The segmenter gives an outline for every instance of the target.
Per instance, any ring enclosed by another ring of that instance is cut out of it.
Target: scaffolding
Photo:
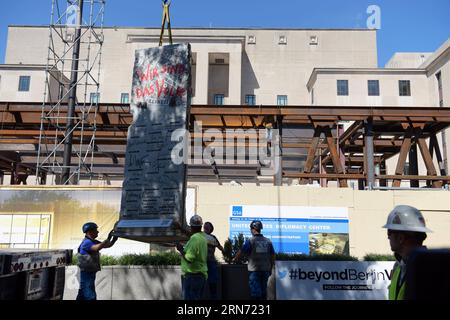
[[[46,65],[46,74],[45,87],[42,105],[40,130],[36,171],[36,184],[47,184],[47,177],[52,176],[51,184],[78,184],[81,179],[87,179],[91,182],[96,176],[94,169],[94,162],[96,126],[96,121],[100,96],[100,75],[103,39],[103,31],[105,0],[52,0],[51,17],[49,28],[48,55]]]

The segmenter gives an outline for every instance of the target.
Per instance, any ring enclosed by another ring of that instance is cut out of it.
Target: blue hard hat
[[[253,220],[250,225],[250,228],[253,229],[257,230],[258,232],[262,230],[260,229],[263,229],[263,226],[261,221],[257,220]]]
[[[98,228],[97,224],[93,222],[88,222],[84,224],[82,228],[83,233],[85,233],[91,230],[94,230]]]

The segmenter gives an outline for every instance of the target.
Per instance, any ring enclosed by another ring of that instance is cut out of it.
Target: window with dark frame
[[[248,105],[256,105],[256,96],[254,95],[246,95],[245,98],[245,104]]]
[[[399,80],[399,95],[402,96],[411,96],[410,81],[411,80]]]
[[[18,91],[23,92],[28,92],[30,88],[30,83],[31,77],[29,76],[20,76],[19,79],[19,86]]]
[[[337,95],[340,96],[347,96],[349,95],[349,91],[348,80],[337,80]]]
[[[371,96],[378,96],[380,95],[379,84],[379,80],[368,80],[368,95]]]
[[[122,93],[121,96],[121,103],[124,104],[129,103],[129,94],[127,93]]]
[[[99,103],[100,97],[100,93],[90,93],[90,103]]]
[[[224,94],[215,94],[214,97],[214,104],[217,105],[224,105]]]
[[[277,105],[280,106],[286,106],[287,104],[287,95],[277,95]]]

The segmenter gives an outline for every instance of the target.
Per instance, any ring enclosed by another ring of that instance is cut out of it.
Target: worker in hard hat
[[[388,229],[387,233],[391,248],[397,260],[393,268],[391,276],[391,283],[389,287],[389,300],[405,300],[406,284],[405,282],[406,266],[409,257],[414,250],[420,248],[424,248],[423,243],[427,236],[426,232],[433,232],[426,227],[424,218],[419,210],[413,207],[405,205],[397,205],[390,213],[388,217],[387,223],[382,227]]]
[[[189,240],[183,247],[179,242],[176,246],[182,257],[181,262],[183,299],[186,300],[198,300],[202,299],[204,289],[208,275],[207,270],[207,253],[208,253],[206,236],[202,231],[203,224],[202,219],[198,214],[191,217],[190,222],[191,235]]]
[[[95,282],[96,274],[101,269],[100,264],[100,250],[104,248],[109,248],[113,246],[117,240],[117,236],[113,236],[113,231],[110,232],[106,240],[102,242],[96,240],[99,233],[97,224],[93,222],[87,222],[82,226],[82,230],[85,236],[79,247],[77,256],[78,260],[78,265],[80,269],[80,287],[76,300],[96,300]]]
[[[255,300],[267,300],[267,286],[268,278],[270,277],[275,260],[275,253],[271,240],[263,236],[261,233],[263,226],[262,222],[258,220],[253,220],[250,225],[250,230],[252,235],[251,239],[247,239],[242,248],[236,255],[233,260],[234,262],[239,261],[241,255],[244,254],[248,256],[249,285],[251,298]]]

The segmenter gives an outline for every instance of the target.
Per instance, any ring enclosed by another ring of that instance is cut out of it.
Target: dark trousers
[[[95,284],[96,272],[92,272],[80,271],[80,286],[76,300],[96,300]]]
[[[266,300],[267,298],[267,284],[270,273],[269,271],[249,271],[249,284],[251,299],[258,300]]]
[[[209,292],[209,299],[213,300],[217,300],[218,298],[217,288],[218,286],[218,273],[217,262],[215,261],[207,261],[208,273],[208,277],[207,281]]]
[[[183,300],[200,300],[202,299],[205,286],[206,282],[206,277],[202,274],[196,274],[188,273],[182,276],[182,284]]]

